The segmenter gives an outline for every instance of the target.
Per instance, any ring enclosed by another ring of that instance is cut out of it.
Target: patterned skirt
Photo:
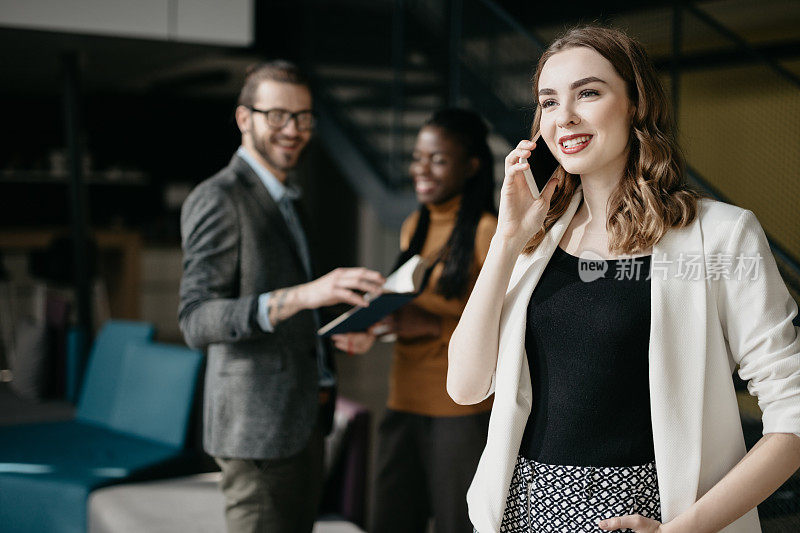
[[[559,533],[598,532],[602,531],[597,524],[600,520],[630,514],[638,514],[660,521],[661,513],[655,462],[637,466],[611,467],[597,467],[550,465],[518,457],[511,483],[505,511],[500,529],[501,533]]]

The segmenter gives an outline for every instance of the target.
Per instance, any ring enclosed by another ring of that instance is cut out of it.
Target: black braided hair
[[[467,291],[474,252],[475,236],[478,223],[484,213],[496,214],[494,195],[493,157],[487,141],[488,127],[482,118],[475,112],[458,108],[448,108],[437,111],[422,127],[433,126],[441,129],[444,133],[463,147],[467,158],[478,158],[480,162],[477,172],[465,181],[462,191],[462,198],[455,225],[439,258],[444,264],[443,271],[435,290],[447,298],[463,296]],[[419,209],[419,218],[408,248],[401,253],[396,265],[397,268],[414,255],[420,253],[427,236],[430,220],[430,212],[424,204]]]

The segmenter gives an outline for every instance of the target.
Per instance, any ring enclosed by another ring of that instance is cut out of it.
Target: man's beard
[[[252,145],[256,151],[269,165],[278,170],[285,172],[287,172],[295,167],[300,156],[291,159],[288,162],[282,161],[280,156],[276,157],[270,152],[268,147],[272,143],[269,135],[260,138],[256,137],[251,129],[250,133]]]

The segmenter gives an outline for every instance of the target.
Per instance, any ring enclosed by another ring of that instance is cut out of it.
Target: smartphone
[[[541,132],[538,132],[532,140],[536,147],[532,152],[529,162],[530,168],[523,171],[527,183],[534,198],[538,199],[543,189],[559,166],[559,163],[541,137]]]

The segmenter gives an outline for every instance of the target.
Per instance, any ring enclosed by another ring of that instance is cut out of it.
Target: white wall
[[[155,324],[158,339],[167,342],[183,343],[183,338],[178,325],[177,315],[179,302],[179,289],[182,272],[182,248],[177,247],[145,247],[142,252],[141,307],[141,319]]]
[[[92,34],[237,46],[247,46],[254,41],[254,0],[134,0],[0,0],[0,26],[29,29]]]
[[[252,44],[254,37],[254,0],[171,0],[176,6],[176,25],[171,39],[190,42],[210,42],[224,45],[245,46]]]
[[[359,218],[358,223],[358,265],[377,270],[385,274],[389,273],[399,253],[399,230],[384,226],[372,206],[366,202],[363,198],[359,198],[358,203]]]

